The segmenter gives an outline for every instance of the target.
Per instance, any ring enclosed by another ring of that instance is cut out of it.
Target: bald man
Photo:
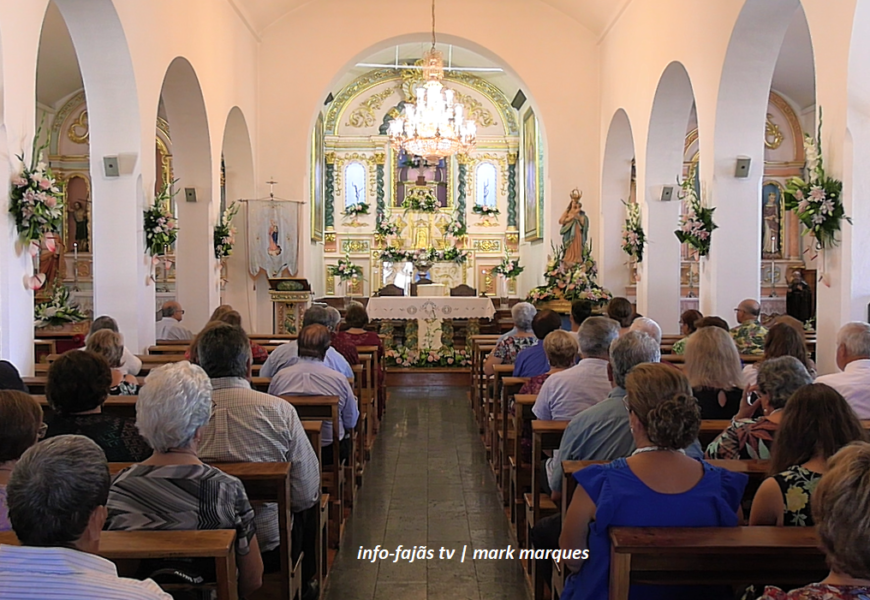
[[[760,355],[764,353],[764,340],[768,330],[760,324],[759,320],[761,309],[759,302],[752,299],[746,299],[739,304],[735,311],[739,325],[730,331],[740,354],[745,355],[755,354]]]
[[[180,325],[184,315],[184,311],[179,303],[174,301],[168,301],[163,304],[161,310],[162,319],[156,323],[156,338],[158,341],[163,340],[191,340],[195,336],[192,332]]]

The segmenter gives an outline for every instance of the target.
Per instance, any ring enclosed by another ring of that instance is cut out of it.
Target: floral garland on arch
[[[563,246],[553,247],[554,257],[548,263],[545,273],[548,284],[531,289],[526,301],[536,304],[557,300],[563,300],[571,302],[578,300],[586,300],[597,306],[603,306],[612,299],[612,294],[597,283],[597,266],[591,254],[591,247],[588,243],[584,248],[582,261],[572,265],[566,265],[563,260],[565,251]]]
[[[363,272],[363,268],[360,266],[353,263],[348,255],[341,259],[340,258],[337,264],[328,266],[327,272],[330,276],[337,277],[343,282],[358,278],[362,280]]]
[[[679,228],[674,232],[679,241],[688,245],[696,250],[701,257],[707,256],[710,251],[712,232],[718,227],[713,220],[714,207],[705,207],[695,188],[693,178],[687,178],[677,182],[683,191],[677,195],[681,200],[688,199],[688,211],[680,217]]]
[[[380,252],[379,259],[383,262],[387,262],[395,264],[409,262],[416,265],[417,264],[441,262],[453,262],[457,264],[463,264],[467,262],[470,256],[470,252],[466,250],[453,247],[448,248],[444,250],[437,250],[433,248],[418,249],[414,251],[405,251],[391,245]]]
[[[623,203],[626,207],[626,219],[623,228],[623,239],[622,250],[632,259],[639,263],[643,261],[643,253],[646,242],[646,238],[644,230],[642,226],[640,208],[639,203],[627,203],[623,201]]]
[[[179,180],[175,180],[171,184],[165,185],[155,197],[151,207],[143,212],[146,241],[146,250],[153,259],[154,265],[159,261],[158,256],[165,254],[168,248],[178,239],[178,223],[171,211],[171,200],[178,192],[171,192],[171,187]]]
[[[806,159],[806,181],[798,177],[794,177],[788,180],[785,192],[785,208],[793,212],[805,227],[804,234],[810,234],[816,239],[819,249],[826,249],[838,245],[837,233],[841,230],[841,221],[845,220],[851,224],[851,218],[846,215],[842,199],[842,182],[827,175],[824,169],[821,145],[822,123],[822,111],[820,107],[818,131],[815,141],[810,134],[805,134],[804,144]]]
[[[219,260],[226,258],[232,255],[235,240],[236,228],[232,226],[232,222],[239,210],[239,204],[233,201],[224,211],[221,215],[220,219],[214,230],[213,238],[215,258]]]
[[[48,145],[48,141],[41,145],[37,146],[42,130],[42,122],[33,137],[30,164],[26,164],[23,153],[15,157],[21,162],[21,169],[18,174],[12,177],[11,182],[9,211],[13,215],[18,233],[23,244],[38,244],[48,233],[59,233],[63,222],[64,210],[62,190],[57,185],[50,167],[43,160],[43,154]],[[49,249],[53,251],[54,241],[49,244]]]

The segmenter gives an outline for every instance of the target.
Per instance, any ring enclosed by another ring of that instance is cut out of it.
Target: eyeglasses
[[[48,429],[48,425],[45,423],[41,423],[37,431],[37,439],[40,440],[44,439],[47,433]]]
[[[627,395],[623,397],[623,403],[625,410],[629,413],[631,413],[631,410],[629,402],[629,398]]]

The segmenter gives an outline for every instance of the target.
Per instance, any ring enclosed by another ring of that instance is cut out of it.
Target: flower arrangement
[[[524,268],[519,263],[519,259],[512,259],[506,254],[502,262],[493,269],[493,273],[501,275],[508,279],[512,279],[518,277],[523,272]]]
[[[395,237],[399,235],[400,231],[399,226],[395,223],[383,219],[376,226],[375,234],[384,237]]]
[[[496,206],[483,205],[475,204],[472,209],[472,213],[487,217],[500,215],[500,212]]]
[[[328,266],[327,270],[328,274],[334,277],[338,277],[340,281],[346,281],[358,278],[362,278],[363,270],[361,266],[355,264],[351,261],[349,256],[345,256],[345,258],[339,260],[337,264]]]
[[[362,202],[357,202],[346,207],[343,214],[346,216],[351,216],[368,215],[370,210],[369,204]]]
[[[42,146],[36,146],[42,130],[41,123],[34,136],[30,164],[25,164],[23,153],[16,157],[21,163],[21,171],[11,179],[10,200],[10,211],[13,215],[18,233],[23,243],[38,243],[49,233],[59,233],[62,224],[64,213],[63,196],[54,178],[51,170],[43,160],[43,152],[48,146],[48,140]]]
[[[405,251],[393,246],[389,246],[380,252],[379,258],[383,262],[387,262],[395,264],[409,262],[415,265],[424,265],[439,262],[453,262],[459,264],[463,264],[467,262],[470,256],[470,252],[466,250],[453,247],[448,248],[444,250],[437,250],[433,248],[418,249],[413,251]]]
[[[710,249],[712,232],[719,227],[713,222],[713,214],[716,208],[704,207],[695,187],[693,178],[687,178],[683,181],[678,183],[682,189],[679,198],[688,200],[688,211],[680,217],[679,229],[674,232],[679,241],[688,245],[698,251],[699,257],[708,256]]]
[[[379,257],[382,262],[388,262],[394,264],[408,262],[408,253],[401,249],[391,245],[386,247],[381,253]]]
[[[622,249],[627,255],[638,263],[642,262],[643,258],[644,247],[646,243],[645,233],[643,229],[641,221],[640,206],[636,203],[624,203],[626,207],[626,219],[623,228],[623,240]]]
[[[155,196],[152,206],[144,212],[144,226],[146,237],[146,249],[151,256],[155,257],[165,253],[165,249],[175,243],[178,235],[178,228],[177,221],[170,209],[171,198],[178,192],[172,193],[170,189],[177,179],[170,184],[164,186],[160,193]]]
[[[436,262],[453,262],[459,264],[463,264],[467,261],[470,254],[467,250],[451,247],[436,253]]]
[[[36,327],[62,326],[67,323],[71,323],[83,321],[87,319],[87,315],[80,310],[77,304],[71,302],[68,288],[60,284],[55,286],[48,301],[37,305],[34,310]]]
[[[815,141],[810,134],[805,134],[804,146],[806,157],[806,181],[798,177],[794,177],[789,180],[785,192],[785,208],[794,212],[806,229],[804,233],[808,233],[815,237],[820,249],[829,248],[838,245],[837,233],[841,230],[841,220],[852,222],[850,217],[846,216],[842,200],[842,182],[832,178],[825,173],[821,147],[822,113],[820,108],[818,133]]]
[[[438,349],[417,349],[400,345],[395,348],[385,350],[385,358],[387,366],[396,367],[432,368],[443,367],[468,367],[471,363],[471,357],[467,349],[457,349],[449,347],[442,347]]]
[[[467,225],[459,220],[454,220],[446,226],[445,230],[445,234],[455,238],[460,238],[467,235]]]
[[[557,300],[566,300],[572,302],[578,300],[586,300],[597,306],[605,305],[612,297],[611,293],[596,282],[597,266],[591,255],[591,248],[588,244],[584,249],[582,262],[568,266],[563,263],[564,247],[553,248],[555,256],[549,261],[545,274],[547,281],[546,285],[533,288],[526,299],[533,304]]]
[[[218,260],[231,256],[235,240],[236,228],[231,225],[232,221],[238,212],[239,208],[239,204],[233,201],[225,210],[221,216],[219,222],[215,227],[213,237],[215,256]]]
[[[426,213],[434,213],[438,211],[440,207],[437,199],[433,193],[427,188],[412,188],[409,192],[402,204],[402,208],[409,212],[409,210]]]

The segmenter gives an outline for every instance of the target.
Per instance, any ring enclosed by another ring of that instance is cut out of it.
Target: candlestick
[[[74,276],[74,282],[73,291],[79,291],[78,280],[78,270],[77,266],[78,262],[78,244],[74,242],[74,262],[73,266]]]

